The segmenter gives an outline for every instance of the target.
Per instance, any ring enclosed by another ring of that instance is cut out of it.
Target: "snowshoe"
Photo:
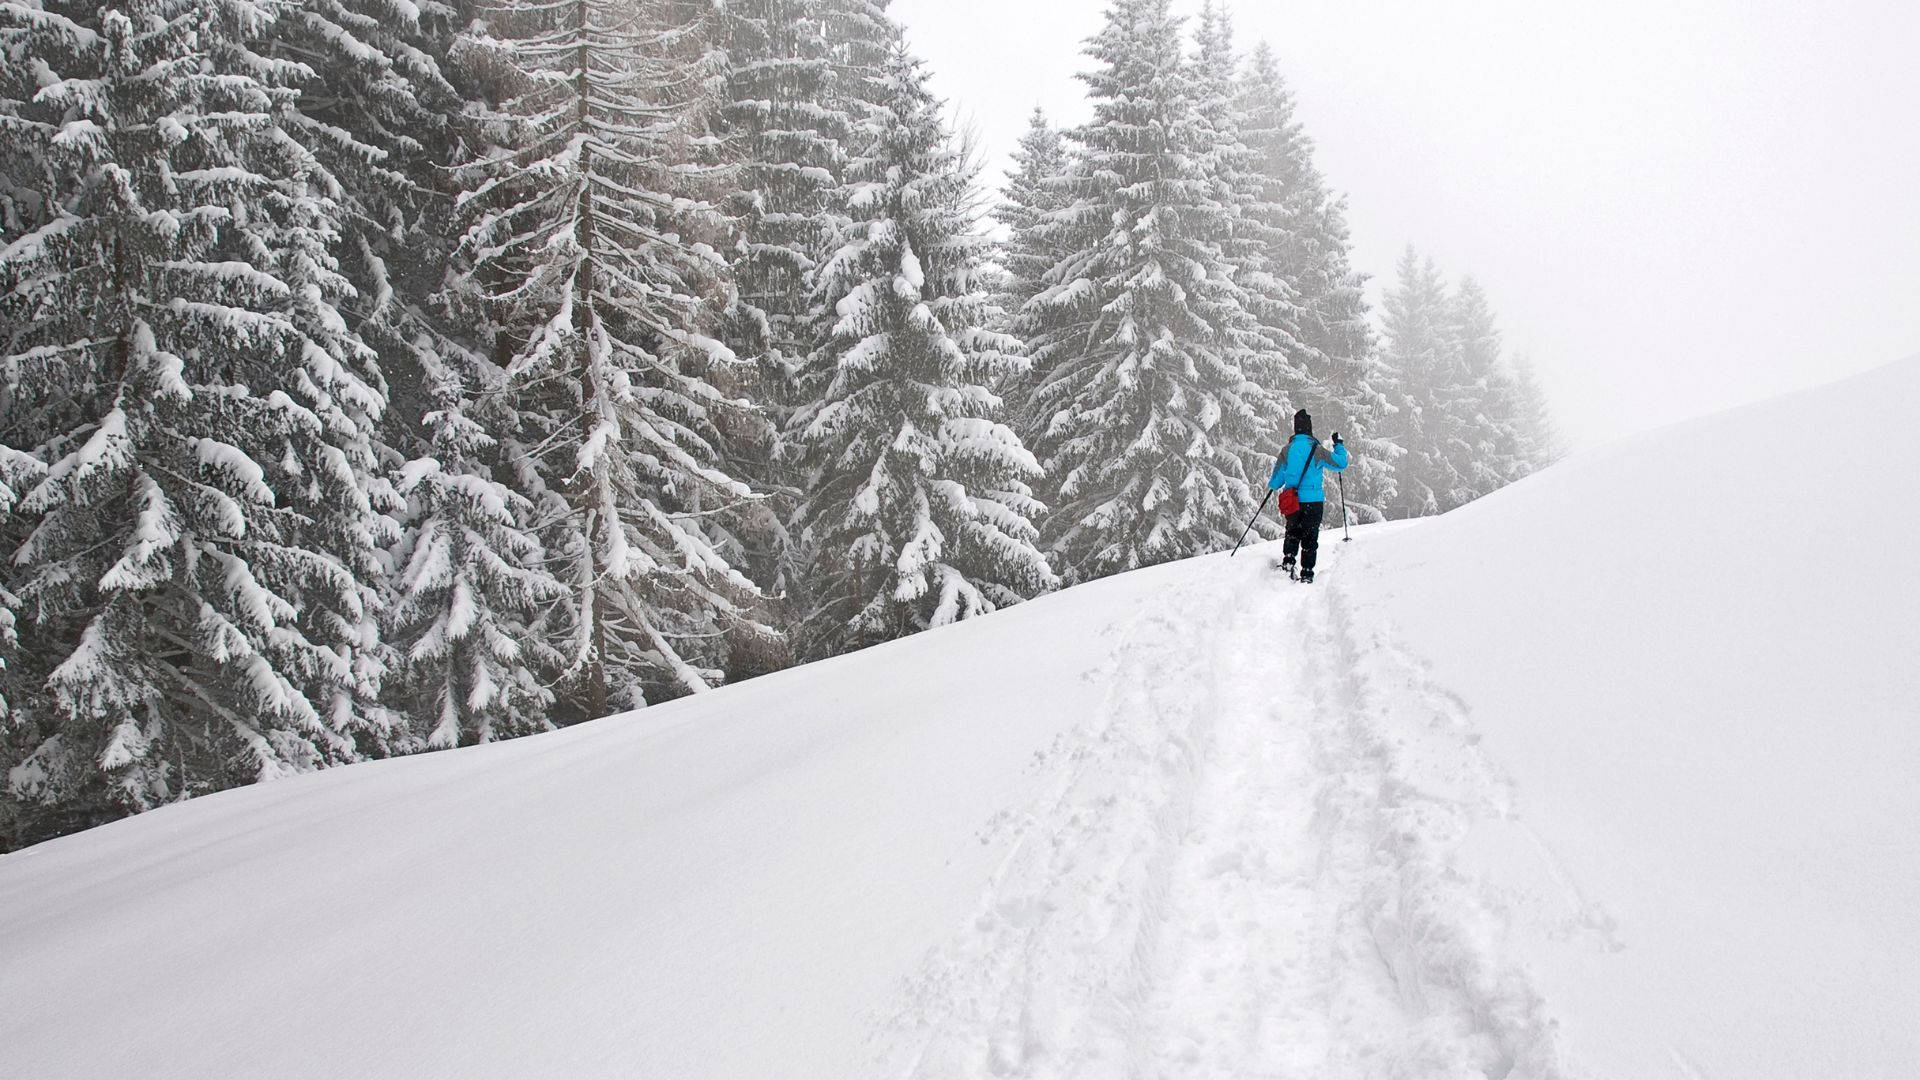
[[[1307,569],[1299,571],[1298,580],[1303,583],[1312,583],[1314,580],[1314,570]]]
[[[1273,568],[1283,571],[1289,579],[1295,578],[1295,560],[1291,557],[1286,557],[1271,564]]]

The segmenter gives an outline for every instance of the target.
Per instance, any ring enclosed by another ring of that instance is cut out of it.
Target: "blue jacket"
[[[1324,502],[1324,471],[1330,468],[1334,471],[1344,471],[1350,459],[1344,444],[1335,444],[1331,450],[1331,464],[1317,456],[1310,456],[1316,443],[1312,436],[1300,434],[1291,439],[1282,457],[1277,460],[1269,482],[1270,491],[1289,486],[1295,487],[1302,503]]]

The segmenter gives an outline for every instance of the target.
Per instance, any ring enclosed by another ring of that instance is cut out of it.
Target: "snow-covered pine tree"
[[[1295,115],[1295,104],[1270,47],[1263,41],[1256,46],[1239,84],[1242,137],[1253,153],[1252,171],[1266,184],[1265,200],[1284,208],[1277,225],[1280,246],[1271,253],[1276,272],[1292,291],[1297,319],[1296,333],[1312,378],[1301,403],[1313,413],[1323,439],[1339,430],[1353,451],[1353,464],[1343,479],[1350,511],[1356,521],[1380,520],[1396,495],[1392,469],[1402,450],[1385,436],[1390,396],[1388,374],[1377,362],[1364,292],[1365,276],[1352,269],[1344,199],[1329,189],[1313,158],[1313,144]]]
[[[1247,474],[1247,460],[1261,449],[1258,392],[1239,363],[1249,336],[1257,332],[1221,248],[1231,239],[1230,211],[1217,200],[1203,166],[1207,129],[1198,116],[1193,72],[1183,57],[1179,25],[1164,0],[1116,0],[1086,51],[1098,66],[1083,75],[1094,104],[1092,120],[1071,132],[1081,161],[1066,184],[1075,202],[1055,218],[1074,246],[1047,276],[1047,288],[1027,305],[1037,330],[1031,343],[1037,381],[1029,438],[1048,472],[1043,540],[1056,572],[1075,582],[1231,545],[1255,507],[1260,479]]]
[[[40,8],[39,1],[18,0],[0,11],[0,132],[11,136],[26,133],[32,126],[33,100],[39,89],[33,62],[36,46],[34,28]],[[9,139],[0,155],[0,245],[12,241],[42,221],[48,211],[43,181],[45,164],[34,151],[32,141]]]
[[[379,524],[362,483],[382,398],[371,353],[346,326],[338,308],[351,293],[333,258],[340,210],[325,170],[285,133],[301,70],[255,51],[279,10],[250,0],[133,0],[80,10],[8,4],[9,48],[35,71],[39,93],[8,120],[11,135],[38,163],[41,217],[0,251],[0,325],[6,325],[7,402],[0,439],[46,468],[18,501],[27,529],[10,562],[8,590],[20,599],[22,650],[45,667],[29,699],[12,703],[41,741],[7,776],[12,797],[68,815],[99,818],[203,791],[355,759],[388,743],[361,654],[372,641],[371,582]]]
[[[1460,486],[1450,496],[1455,507],[1498,489],[1527,472],[1522,462],[1515,393],[1501,355],[1501,336],[1485,292],[1472,277],[1461,278],[1449,302],[1449,361],[1446,380],[1435,387],[1431,402],[1444,426],[1443,443]]]
[[[548,714],[554,696],[543,682],[564,668],[564,660],[537,629],[542,614],[568,593],[547,569],[540,543],[527,526],[535,511],[531,501],[494,475],[498,444],[474,415],[497,411],[505,376],[486,357],[470,352],[442,358],[422,349],[430,396],[439,406],[425,415],[430,451],[407,464],[398,487],[409,500],[408,529],[399,551],[390,621],[395,641],[404,649],[401,666],[390,682],[395,699],[409,702],[412,714],[424,720],[423,742],[433,748],[484,742],[551,728]]]
[[[24,811],[4,780],[52,732],[43,732],[33,721],[33,711],[17,712],[13,703],[27,701],[37,690],[39,680],[19,650],[18,615],[23,602],[10,589],[12,574],[0,569],[0,854],[34,841],[25,835],[31,814]],[[24,520],[15,512],[22,496],[45,474],[39,460],[0,443],[0,551],[14,551],[24,536]],[[10,373],[0,373],[0,417],[8,416],[14,397]],[[0,248],[9,237],[0,233]]]
[[[393,398],[378,454],[382,468],[366,482],[379,508],[398,519],[387,538],[394,567],[383,579],[383,621],[391,637],[387,701],[413,722],[412,745],[437,747],[539,730],[550,698],[535,674],[558,670],[525,627],[542,600],[552,602],[560,591],[531,559],[540,551],[522,524],[531,506],[494,477],[495,442],[476,418],[491,399],[469,387],[498,388],[498,368],[453,334],[436,299],[454,243],[444,163],[452,156],[463,99],[442,68],[459,14],[446,4],[417,5],[408,0],[301,0],[284,14],[274,34],[275,54],[303,63],[316,73],[296,102],[294,132],[338,180],[343,211],[342,267],[356,291],[342,312],[355,331],[378,351]],[[404,501],[390,481],[399,476],[408,482]]]
[[[1029,124],[1011,154],[1013,166],[992,216],[1007,230],[996,256],[1005,276],[995,302],[1008,317],[1007,331],[1023,338],[1027,332],[1017,317],[1029,300],[1045,288],[1045,275],[1067,254],[1046,227],[1047,218],[1067,208],[1071,202],[1059,183],[1068,169],[1067,147],[1061,133],[1049,123],[1042,109],[1036,106],[1029,118]]]
[[[1020,315],[1030,300],[1045,288],[1045,275],[1069,252],[1050,220],[1072,203],[1062,183],[1071,165],[1062,133],[1047,122],[1044,112],[1036,106],[1027,128],[1012,153],[1014,166],[1007,176],[1001,200],[990,213],[1006,230],[994,254],[998,270],[991,291],[999,316],[999,329],[1025,342],[1034,330]],[[991,387],[1004,401],[1006,417],[1017,426],[1030,414],[1035,381],[1032,367],[1026,365],[1001,379]]]
[[[811,606],[800,630],[804,655],[823,657],[995,610],[1054,585],[1031,521],[1041,509],[1027,486],[1040,469],[1013,432],[996,419],[999,403],[986,384],[1021,365],[1018,341],[990,329],[998,315],[980,291],[978,275],[988,241],[973,228],[974,174],[953,147],[919,62],[898,45],[879,89],[885,96],[859,127],[859,152],[846,169],[849,221],[820,273],[820,298],[835,315],[831,335],[811,363],[830,374],[822,399],[795,415],[807,493],[796,521],[806,559],[805,592]]]
[[[1249,475],[1260,475],[1292,434],[1290,417],[1295,408],[1312,404],[1315,359],[1300,341],[1302,315],[1294,288],[1284,278],[1278,257],[1289,249],[1291,223],[1283,187],[1260,170],[1258,156],[1243,137],[1253,120],[1244,110],[1248,100],[1239,88],[1238,61],[1230,18],[1209,0],[1202,7],[1195,37],[1197,51],[1194,61],[1197,112],[1204,126],[1204,165],[1219,203],[1228,210],[1229,233],[1221,248],[1246,307],[1259,326],[1241,357],[1241,365],[1262,394],[1250,400],[1261,425],[1248,464]],[[1260,526],[1275,530],[1273,519],[1264,519]]]
[[[44,164],[33,151],[37,141],[27,136],[34,126],[32,99],[37,94],[30,23],[38,5],[20,4],[0,11],[0,148],[0,226],[0,251],[7,251],[15,240],[47,223],[50,211]],[[38,682],[24,665],[17,634],[19,598],[10,591],[16,571],[9,561],[0,560],[0,853],[19,845],[22,823],[4,782],[6,776],[45,736],[26,727],[26,714],[16,715],[11,703],[29,696]],[[10,324],[0,324],[0,407],[0,552],[13,552],[24,538],[27,522],[16,511],[23,496],[44,475],[44,464],[30,454],[14,449],[9,443],[16,440],[27,446],[37,445],[42,424],[18,415],[19,347]],[[14,287],[11,279],[0,276],[0,290]]]
[[[1409,244],[1398,263],[1396,284],[1385,294],[1383,323],[1386,337],[1385,362],[1396,394],[1388,435],[1404,451],[1395,472],[1398,495],[1390,507],[1390,516],[1407,517],[1436,514],[1456,506],[1453,493],[1464,487],[1448,450],[1449,423],[1437,388],[1448,384],[1453,361],[1446,285],[1430,257],[1423,260]]]
[[[430,406],[423,369],[435,361],[413,355],[443,333],[433,316],[433,301],[451,249],[444,172],[462,100],[441,69],[452,34],[453,9],[442,3],[415,4],[414,0],[300,0],[284,12],[272,34],[273,55],[303,64],[314,74],[303,86],[292,115],[294,133],[337,181],[342,225],[341,268],[356,292],[342,310],[352,329],[377,350],[394,397],[388,434],[393,442],[421,440],[420,418]]]
[[[821,363],[824,347],[832,338],[838,315],[821,302],[820,266],[838,249],[850,224],[851,188],[846,172],[853,158],[870,150],[875,110],[886,108],[892,94],[889,63],[894,49],[905,41],[899,27],[886,15],[887,0],[814,0],[816,17],[821,20],[829,74],[823,101],[832,120],[824,129],[834,131],[839,142],[819,236],[822,245],[813,252],[814,269],[810,275],[804,315],[794,321],[796,340],[804,349],[791,376],[781,435],[783,464],[791,468],[805,452],[797,441],[799,412],[810,409],[824,398],[835,371]],[[793,597],[796,611],[807,609],[811,602],[798,591],[805,583],[796,579]],[[803,544],[789,540],[793,557],[804,559]],[[788,471],[787,477],[805,483],[804,475]],[[798,510],[798,501],[790,504],[789,524]]]
[[[757,358],[763,370],[767,396],[779,417],[810,395],[798,385],[822,332],[820,313],[813,307],[815,267],[845,223],[840,180],[854,126],[877,97],[876,80],[898,31],[874,0],[742,0],[729,6],[722,26],[727,75],[719,114],[735,161],[739,195],[733,204],[743,237],[732,266],[738,299],[726,326],[729,343],[739,356]]]
[[[771,370],[748,354],[728,350],[717,353],[727,358],[714,363],[703,350],[682,350],[683,369],[741,405],[712,414],[712,442],[724,471],[754,488],[757,498],[703,516],[698,523],[726,559],[761,588],[753,621],[772,627],[786,626],[785,579],[780,576],[792,503],[790,495],[791,465],[779,456],[787,378],[770,379]],[[731,270],[750,248],[741,242],[752,193],[743,189],[746,164],[726,115],[732,69],[728,48],[733,38],[738,5],[716,0],[663,0],[662,24],[671,28],[670,43],[679,49],[678,62],[701,71],[705,86],[698,96],[700,106],[682,116],[702,199],[718,210],[728,226],[721,260],[728,266],[727,304],[715,322],[714,336],[725,343],[741,309]],[[755,633],[730,636],[725,670],[728,680],[750,677],[792,664],[792,657],[784,636]]]
[[[1514,404],[1514,419],[1521,475],[1526,475],[1544,468],[1564,457],[1565,450],[1549,399],[1540,384],[1530,358],[1523,355],[1514,355],[1509,358]]]
[[[886,11],[891,0],[818,0],[825,23],[830,55],[833,61],[833,97],[851,120],[861,123],[871,107],[884,106],[891,93],[892,58],[904,39],[902,32]]]
[[[861,0],[737,0],[718,24],[726,65],[719,115],[735,163],[739,198],[729,207],[739,215],[743,239],[732,263],[738,298],[726,328],[735,353],[761,361],[772,389],[786,390],[813,348],[812,270],[844,219],[836,209],[838,178],[862,97],[848,84],[876,61],[893,34],[881,6]]]
[[[739,239],[728,255],[737,298],[722,322],[721,336],[736,355],[754,364],[754,378],[746,393],[761,409],[763,421],[750,437],[739,438],[732,466],[738,475],[772,496],[758,505],[739,556],[743,568],[769,592],[784,593],[793,574],[787,528],[799,487],[779,440],[799,396],[797,385],[805,359],[814,346],[813,271],[836,226],[832,207],[851,120],[834,95],[835,65],[820,0],[736,0],[719,25],[727,66],[716,118],[734,168],[736,194],[721,205],[735,220]]]
[[[706,75],[677,46],[684,27],[617,0],[570,0],[555,5],[496,0],[462,41],[471,62],[489,66],[507,93],[497,106],[476,107],[474,120],[496,145],[457,167],[464,227],[452,296],[491,327],[506,376],[501,403],[515,426],[500,435],[507,475],[535,504],[549,565],[569,593],[554,613],[554,645],[566,659],[567,717],[596,717],[615,707],[705,688],[719,679],[729,635],[768,635],[752,613],[758,591],[723,555],[702,520],[755,498],[748,486],[727,473],[716,445],[716,416],[746,405],[719,392],[704,374],[734,357],[704,330],[732,298],[718,252],[725,224],[700,196],[703,181],[687,137]]]

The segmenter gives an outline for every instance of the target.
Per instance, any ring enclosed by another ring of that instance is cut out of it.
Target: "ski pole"
[[[1273,489],[1270,488],[1264,496],[1260,505],[1249,521],[1241,536],[1237,542],[1230,556],[1236,555],[1239,548],[1243,544],[1246,537],[1268,501],[1273,496]]]
[[[1350,542],[1350,521],[1345,504],[1344,487],[1344,473],[1336,473],[1336,477],[1339,484],[1341,499],[1341,506],[1343,522],[1343,542]]]

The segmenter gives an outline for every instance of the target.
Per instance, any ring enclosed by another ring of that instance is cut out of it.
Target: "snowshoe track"
[[[872,1075],[917,1080],[1005,1077],[1032,1080],[1251,1077],[1306,1080],[1561,1077],[1551,1023],[1527,979],[1496,959],[1501,924],[1449,857],[1474,815],[1508,813],[1507,788],[1472,745],[1462,711],[1383,640],[1359,641],[1337,583],[1299,591],[1253,562],[1197,561],[1124,627],[1104,669],[1105,704],[1054,751],[1057,784],[1014,820],[1015,837],[971,924],[929,960],[880,1036]]]

